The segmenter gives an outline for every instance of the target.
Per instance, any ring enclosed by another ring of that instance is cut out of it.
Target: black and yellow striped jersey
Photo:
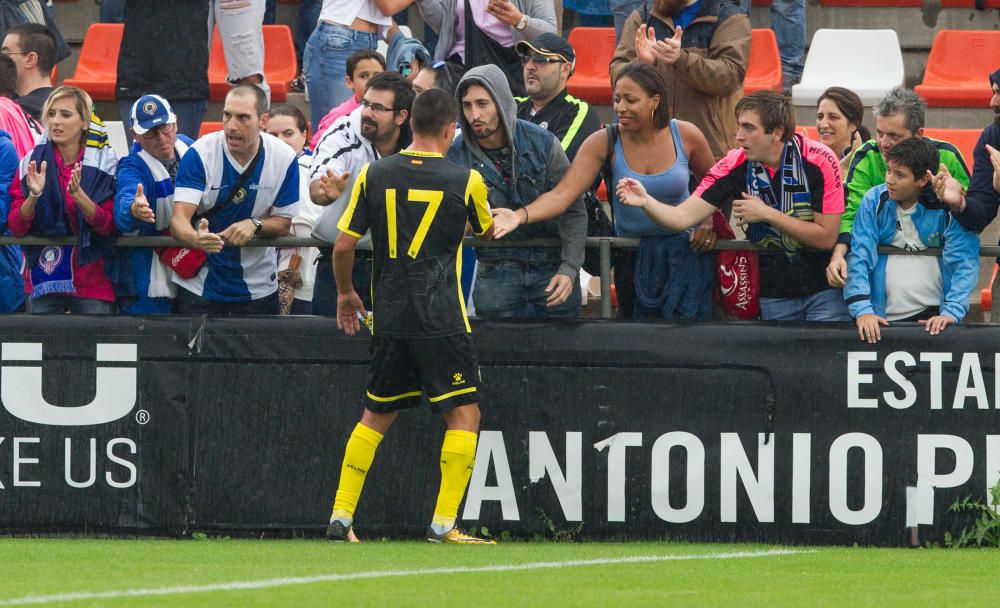
[[[366,165],[356,179],[348,207],[338,224],[339,229],[359,239],[367,230],[371,231],[373,258],[372,286],[373,331],[380,335],[404,337],[436,337],[471,331],[467,318],[461,284],[461,249],[468,222],[477,236],[485,233],[492,223],[485,184],[479,173],[451,162],[439,154],[405,150],[397,154]]]

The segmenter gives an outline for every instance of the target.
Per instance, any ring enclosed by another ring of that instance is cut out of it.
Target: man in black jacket
[[[178,132],[196,140],[207,105],[209,90],[207,73],[209,52],[208,3],[203,0],[174,0],[170,2],[147,2],[140,0],[126,0],[124,30],[118,61],[116,95],[122,119],[127,122],[131,105],[140,97],[153,91],[166,95],[177,117]]]
[[[571,162],[581,144],[588,136],[601,128],[600,118],[587,102],[577,99],[566,91],[567,82],[573,72],[575,63],[575,51],[568,42],[555,34],[545,33],[530,41],[519,41],[515,47],[521,58],[528,97],[517,97],[517,118],[529,121],[546,129],[556,136],[568,158]]]
[[[964,193],[959,182],[948,174],[947,170],[943,168],[935,177],[934,187],[939,198],[949,205],[954,216],[967,231],[982,232],[995,218],[1000,208],[1000,68],[988,76],[992,94],[990,101],[990,108],[993,113],[993,120],[982,132],[973,152],[973,169],[968,191]],[[994,305],[991,312],[990,322],[995,323],[1000,322],[1000,306]],[[998,287],[995,279],[992,292],[996,293]]]

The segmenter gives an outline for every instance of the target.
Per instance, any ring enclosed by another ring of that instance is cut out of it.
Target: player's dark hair
[[[35,23],[23,23],[14,26],[7,30],[7,34],[16,34],[18,38],[18,44],[22,53],[35,53],[38,58],[38,70],[43,74],[49,74],[56,62],[56,38],[49,29],[43,25]]]
[[[457,119],[457,111],[455,102],[448,92],[438,89],[431,89],[416,97],[413,103],[410,124],[411,128],[415,134],[429,137],[438,135],[447,126],[455,123]]]
[[[366,91],[371,89],[385,91],[389,91],[394,94],[393,109],[394,113],[398,113],[405,109],[409,114],[415,95],[411,83],[397,72],[383,72],[374,75],[366,82]]]
[[[370,49],[360,49],[351,54],[347,59],[346,64],[346,74],[353,80],[355,76],[355,71],[359,62],[366,60],[374,60],[378,62],[384,70],[386,66],[385,58],[377,51]]]
[[[909,168],[917,180],[925,176],[927,171],[936,174],[940,161],[938,152],[935,146],[922,138],[915,137],[903,141],[893,146],[891,150],[884,153],[886,164],[892,162]]]

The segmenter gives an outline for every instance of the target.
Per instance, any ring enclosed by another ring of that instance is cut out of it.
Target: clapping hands
[[[651,65],[657,60],[669,65],[674,64],[679,58],[681,54],[681,39],[684,31],[681,27],[677,27],[672,38],[657,41],[653,28],[646,25],[640,25],[636,33],[635,46],[638,59],[642,62]]]
[[[26,183],[32,196],[36,197],[40,196],[45,186],[47,166],[47,161],[42,161],[39,169],[35,161],[31,160],[27,168]]]

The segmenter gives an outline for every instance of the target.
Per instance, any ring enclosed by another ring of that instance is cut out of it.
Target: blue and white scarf
[[[809,221],[813,220],[812,200],[803,160],[800,136],[796,134],[783,147],[781,165],[775,174],[781,181],[780,199],[777,194],[767,169],[761,161],[748,161],[747,182],[747,193],[760,199],[769,206],[798,219]],[[799,242],[781,232],[766,222],[750,223],[747,229],[747,238],[758,246],[781,248],[789,258],[796,257],[802,246]]]
[[[143,161],[153,178],[155,185],[155,190],[151,195],[155,218],[155,226],[158,232],[163,232],[169,229],[172,213],[175,186],[164,164],[147,151],[140,149],[137,156]],[[175,298],[177,286],[173,281],[173,272],[165,265],[161,261],[158,255],[152,255],[150,263],[150,278],[148,292],[148,297],[162,297]],[[179,162],[188,149],[187,144],[177,138],[175,145],[176,158]]]
[[[36,203],[31,232],[33,236],[60,237],[73,234],[66,212],[65,193],[59,182],[55,146],[44,133],[35,148],[21,160],[19,171],[22,191],[29,194],[26,178],[28,165],[34,160],[39,171],[43,161],[47,164],[44,188]],[[114,196],[114,176],[117,166],[117,158],[109,143],[105,125],[92,113],[81,165],[81,187],[96,204]],[[24,252],[32,283],[32,299],[55,293],[74,294],[72,260],[74,246],[24,246]],[[102,258],[108,259],[113,250],[115,237],[93,234],[78,207],[77,212],[77,262],[81,267]]]

